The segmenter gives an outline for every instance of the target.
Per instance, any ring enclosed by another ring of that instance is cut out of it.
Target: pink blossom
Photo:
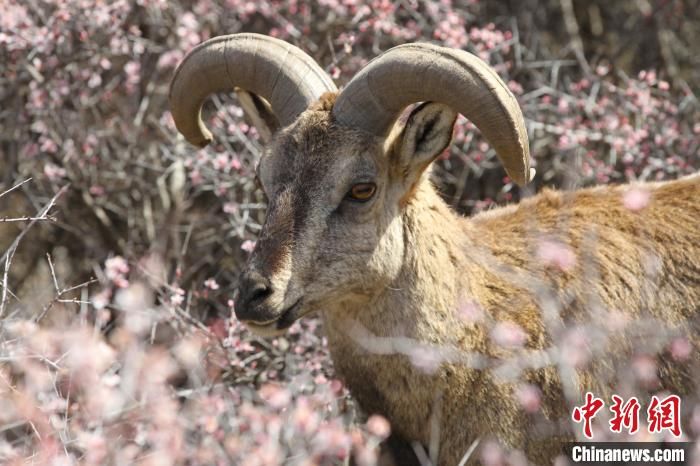
[[[335,457],[341,459],[347,457],[350,449],[350,439],[337,425],[329,424],[325,428],[320,430],[314,438],[314,450],[319,454]]]
[[[391,431],[391,428],[389,423],[386,418],[380,415],[374,414],[369,417],[366,424],[368,431],[372,434],[378,437],[383,438],[387,438]]]
[[[96,433],[81,432],[78,437],[79,444],[83,447],[87,454],[85,460],[87,464],[102,464],[107,458],[108,451],[106,438],[103,436]]]
[[[214,290],[218,290],[220,286],[219,285],[214,278],[209,278],[204,282],[204,286],[209,289]]]
[[[497,322],[491,332],[491,338],[494,343],[500,346],[508,348],[516,348],[521,347],[527,342],[527,335],[520,325],[510,321]]]
[[[523,88],[517,81],[511,80],[507,83],[509,88],[515,95],[519,95],[523,93]]]
[[[541,392],[539,388],[530,384],[524,384],[517,387],[515,394],[520,405],[527,413],[534,413],[540,410],[541,402]]]
[[[256,242],[251,240],[245,240],[241,245],[241,249],[249,253],[253,251],[255,247]]]
[[[47,178],[52,181],[58,181],[66,176],[66,170],[51,163],[44,164],[44,173]]]
[[[229,159],[228,155],[224,154],[219,154],[214,158],[213,163],[213,165],[215,169],[220,170],[224,170],[228,168],[229,166]]]
[[[172,305],[176,306],[180,306],[184,301],[184,296],[180,294],[176,293],[174,293],[170,295],[169,300]]]
[[[160,56],[157,65],[158,68],[173,68],[183,59],[183,54],[181,50],[172,50],[164,53]]]
[[[693,347],[687,338],[683,337],[676,337],[671,341],[670,348],[671,355],[675,361],[687,361],[693,351]]]
[[[559,343],[559,351],[561,362],[570,367],[577,368],[583,367],[589,362],[591,355],[590,340],[585,328],[579,327],[574,327],[567,331]]]
[[[97,185],[91,185],[89,189],[89,193],[94,196],[97,197],[103,196],[105,193],[105,189],[103,186]]]
[[[52,139],[48,137],[43,137],[43,135],[40,139],[41,143],[40,150],[43,152],[54,154],[57,152],[58,147],[55,141]]]
[[[626,190],[623,194],[623,205],[628,209],[634,212],[640,211],[647,207],[651,198],[651,194],[649,190],[639,187],[633,187]]]
[[[693,409],[691,417],[690,424],[691,428],[695,434],[700,434],[700,404],[697,404]]]
[[[141,64],[138,62],[134,60],[127,62],[124,68],[126,76],[126,83],[125,83],[127,91],[131,93],[134,92],[140,80]]]
[[[199,170],[199,169],[194,168],[189,174],[189,179],[193,186],[197,186],[203,183],[204,179],[204,178]]]
[[[102,85],[102,79],[100,75],[101,74],[95,73],[90,76],[90,77],[87,84],[89,88],[96,88]]]
[[[467,323],[473,323],[480,322],[485,318],[484,313],[481,307],[476,303],[472,301],[467,301],[458,307],[457,312],[458,317],[462,320]]]
[[[281,409],[287,407],[291,400],[291,393],[285,388],[272,384],[265,384],[259,391],[261,397],[272,407],[276,409]]]
[[[507,462],[508,466],[528,466],[529,464],[526,456],[523,451],[519,450],[511,450],[508,455]]]
[[[231,214],[238,212],[239,208],[237,203],[233,202],[227,202],[223,204],[222,209],[224,213]]]
[[[655,386],[658,380],[657,377],[657,366],[654,358],[648,355],[639,355],[632,360],[632,367],[637,378],[644,387],[651,387]]]
[[[129,284],[129,283],[126,277],[130,270],[127,262],[122,256],[115,256],[107,259],[105,262],[105,275],[110,280],[119,288],[126,288]]]
[[[135,333],[140,334],[149,330],[152,323],[152,317],[150,311],[155,299],[152,289],[142,282],[127,283],[125,285],[121,285],[119,290],[115,293],[115,302],[116,306],[127,313],[126,318],[126,324],[129,329]]]
[[[109,288],[105,288],[93,296],[92,296],[91,300],[92,304],[95,309],[99,310],[105,307],[109,302],[111,298],[112,293]]]
[[[544,240],[539,243],[537,251],[537,256],[545,265],[557,268],[562,271],[570,271],[576,266],[576,256],[573,250],[568,246],[558,241]]]
[[[331,390],[334,395],[339,396],[341,395],[344,389],[343,383],[339,380],[337,379],[333,379],[330,384]]]
[[[481,454],[481,460],[484,466],[502,466],[506,464],[504,451],[502,447],[497,443],[491,440],[484,442],[484,445],[480,448]]]
[[[300,398],[297,402],[293,411],[292,419],[297,429],[304,433],[309,434],[318,428],[319,422],[320,420],[318,416],[311,408],[307,399],[305,398]]]
[[[415,346],[409,353],[410,360],[413,365],[420,370],[428,374],[432,374],[436,372],[444,360],[444,358],[439,349],[422,346]]]

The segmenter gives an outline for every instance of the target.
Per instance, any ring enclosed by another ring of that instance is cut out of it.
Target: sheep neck
[[[402,213],[404,244],[404,261],[398,276],[390,283],[363,299],[355,299],[339,302],[337,309],[328,310],[323,315],[331,340],[342,338],[336,333],[347,333],[348,326],[361,326],[363,330],[378,338],[412,338],[428,343],[443,343],[448,334],[435,327],[435,321],[446,322],[452,321],[462,276],[464,225],[460,218],[452,212],[429,183],[425,182],[416,194],[416,200],[408,205]]]
[[[408,205],[402,214],[405,249],[403,267],[392,283],[364,302],[342,302],[336,308],[323,313],[324,325],[336,370],[367,413],[378,412],[390,418],[394,424],[403,426],[401,434],[411,438],[428,439],[430,434],[426,424],[415,419],[429,419],[439,389],[435,390],[436,367],[422,367],[430,364],[432,351],[457,346],[454,329],[458,324],[455,310],[461,276],[461,241],[464,235],[462,222],[440,198],[429,183],[417,193],[417,199]]]

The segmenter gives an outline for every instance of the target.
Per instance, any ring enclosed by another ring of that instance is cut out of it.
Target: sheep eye
[[[373,183],[360,183],[353,185],[347,195],[350,200],[361,202],[366,202],[372,198],[376,190],[376,185]]]

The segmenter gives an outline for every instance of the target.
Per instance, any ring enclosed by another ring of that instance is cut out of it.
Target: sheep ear
[[[244,111],[247,121],[254,126],[257,130],[263,143],[265,144],[269,143],[273,136],[278,130],[280,126],[279,122],[274,114],[270,105],[266,100],[256,94],[248,92],[239,88],[235,88],[235,92],[238,98],[240,105]]]
[[[398,161],[401,173],[411,186],[419,180],[421,175],[430,164],[450,143],[457,113],[448,106],[440,103],[427,102],[418,106],[412,111],[398,140]]]

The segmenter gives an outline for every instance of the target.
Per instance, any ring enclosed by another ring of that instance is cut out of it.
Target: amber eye
[[[347,195],[348,198],[354,201],[365,202],[371,199],[374,194],[376,190],[376,185],[373,183],[359,183],[354,185],[353,185]]]

